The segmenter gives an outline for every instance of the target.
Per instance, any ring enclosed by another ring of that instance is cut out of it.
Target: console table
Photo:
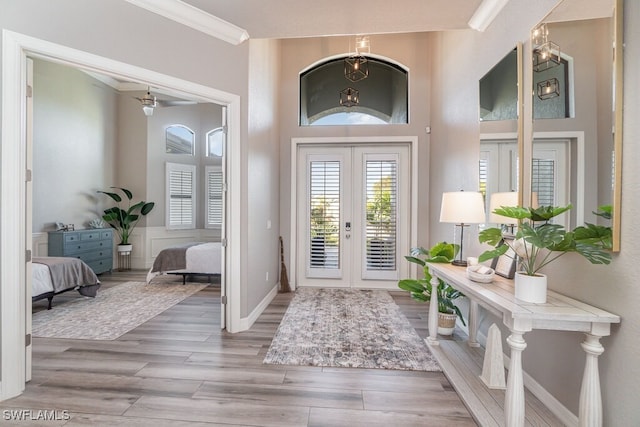
[[[527,345],[523,334],[534,329],[573,331],[584,332],[586,337],[582,347],[586,353],[586,363],[582,381],[579,405],[579,426],[602,426],[602,403],[598,367],[598,356],[605,351],[599,340],[602,336],[609,336],[611,323],[620,323],[619,316],[551,291],[548,292],[547,304],[536,304],[521,302],[514,297],[513,281],[496,275],[492,283],[487,284],[474,282],[467,278],[465,268],[443,263],[430,263],[429,268],[432,275],[431,283],[433,287],[438,287],[438,277],[465,294],[470,301],[469,320],[469,346],[477,346],[478,306],[480,305],[502,318],[504,325],[508,327],[512,334],[506,339],[511,351],[504,408],[505,416],[505,425],[509,427],[524,427],[525,415],[524,385],[522,366],[522,353]],[[437,293],[432,293],[429,310],[428,324],[429,334],[427,340],[430,345],[438,345],[437,330]]]

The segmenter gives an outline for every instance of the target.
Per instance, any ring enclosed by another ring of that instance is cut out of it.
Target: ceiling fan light
[[[146,116],[151,116],[157,104],[156,99],[156,97],[151,95],[150,92],[146,92],[148,93],[142,98],[140,100],[142,104],[143,111]]]
[[[152,116],[154,109],[152,106],[143,105],[143,111],[146,116]]]

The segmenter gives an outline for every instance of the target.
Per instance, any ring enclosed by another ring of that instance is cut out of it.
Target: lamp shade
[[[443,192],[440,218],[440,222],[460,224],[480,224],[485,222],[485,209],[482,194],[478,192],[468,192],[461,191],[457,192]]]
[[[495,209],[502,207],[513,206],[518,206],[518,192],[501,192],[491,194],[490,204],[489,222],[497,224],[517,224],[517,219],[513,218],[506,217],[493,213]]]

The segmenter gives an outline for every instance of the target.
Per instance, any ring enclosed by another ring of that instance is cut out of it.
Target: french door
[[[397,282],[402,277],[408,277],[408,266],[402,257],[409,252],[410,194],[409,147],[404,145],[394,146],[341,146],[337,147],[305,146],[298,149],[298,195],[297,222],[298,226],[297,257],[298,286],[372,288],[397,288]]]

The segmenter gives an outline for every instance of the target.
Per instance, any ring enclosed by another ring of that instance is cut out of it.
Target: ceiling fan
[[[150,94],[150,88],[149,86],[147,92],[142,98],[138,97],[134,97],[141,102],[143,110],[146,116],[151,116],[153,112],[156,107],[165,107],[187,105],[193,105],[198,102],[186,100],[160,100],[154,95]]]

